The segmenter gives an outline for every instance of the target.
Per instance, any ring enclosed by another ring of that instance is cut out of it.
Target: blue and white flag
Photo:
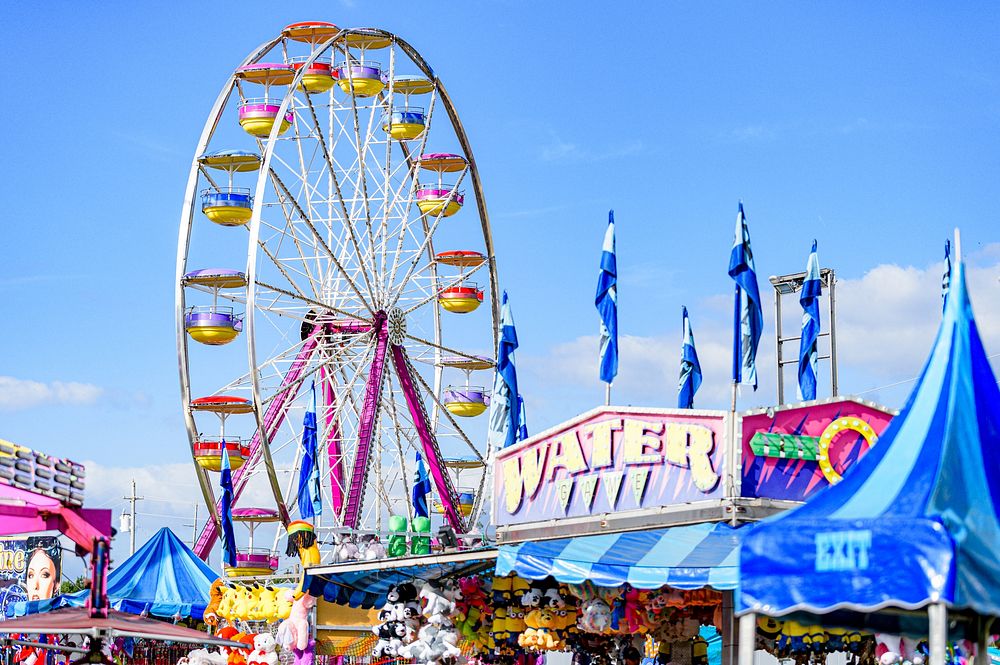
[[[609,222],[604,239],[595,302],[601,320],[600,331],[600,380],[611,385],[618,372],[617,292],[617,276],[613,209],[609,213]]]
[[[226,567],[237,567],[237,556],[233,522],[232,509],[234,497],[231,464],[226,443],[223,440],[220,482],[221,496],[221,506],[220,517],[222,525],[223,562]]]
[[[762,308],[754,262],[750,244],[750,238],[742,203],[740,201],[736,223],[734,244],[732,249],[728,273],[735,281],[733,367],[733,383],[751,385],[757,390],[756,356],[763,326]]]
[[[317,516],[322,514],[322,502],[320,490],[320,478],[319,461],[317,449],[317,427],[315,389],[315,384],[312,386],[312,409],[305,412],[301,442],[302,448],[302,455],[299,476],[297,503],[301,519],[306,520],[312,520]]]
[[[702,382],[702,374],[696,350],[694,337],[686,307],[682,307],[682,344],[678,401],[678,408],[693,408],[694,396]]]
[[[942,297],[943,303],[946,302],[950,288],[952,264],[951,266],[951,244],[950,240],[946,240],[945,249],[945,268],[942,279]]]
[[[496,371],[490,405],[488,441],[490,451],[498,450],[516,443],[520,438],[521,410],[514,357],[514,351],[519,347],[511,309],[506,291],[502,295],[500,331],[497,353]]]
[[[819,304],[819,300],[822,290],[820,275],[820,269],[817,252],[817,243],[814,239],[807,264],[805,277],[799,299],[803,310],[798,369],[798,385],[797,392],[799,400],[815,400],[817,392],[818,339],[821,330]]]
[[[432,486],[424,463],[419,451],[416,454],[416,470],[415,481],[412,488],[412,500],[415,517],[428,517],[429,513],[428,508],[427,495],[431,492]]]
[[[518,397],[519,407],[519,411],[518,442],[528,438],[528,431],[526,421],[526,411],[523,398],[520,394]]]

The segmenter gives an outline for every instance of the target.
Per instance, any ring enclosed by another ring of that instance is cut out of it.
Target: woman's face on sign
[[[26,579],[29,600],[49,599],[53,597],[55,588],[58,581],[54,562],[44,550],[35,550],[29,562]]]

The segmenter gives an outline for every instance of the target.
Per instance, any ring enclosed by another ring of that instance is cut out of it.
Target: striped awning
[[[641,531],[522,543],[500,546],[496,569],[497,575],[517,574],[528,579],[540,579],[551,576],[564,583],[581,583],[588,580],[599,586],[616,586],[627,583],[637,588],[650,589],[667,585],[681,589],[695,589],[708,586],[720,590],[734,590],[738,584],[739,561],[738,548],[742,535],[749,530],[748,526],[734,528],[724,523],[707,523],[696,525]]]
[[[487,548],[438,554],[422,555],[370,561],[362,561],[313,567],[309,568],[305,577],[305,586],[311,595],[324,598],[327,602],[368,609],[383,604],[389,587],[405,582],[430,581],[448,577],[459,577],[476,574],[491,569],[497,554],[496,549]]]

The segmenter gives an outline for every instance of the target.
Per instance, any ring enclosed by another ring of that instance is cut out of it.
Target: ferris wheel
[[[303,427],[313,411],[321,492],[320,527],[356,534],[385,533],[391,519],[413,518],[412,491],[419,452],[433,487],[431,504],[457,534],[476,533],[489,487],[486,410],[489,395],[474,379],[494,368],[499,315],[495,260],[481,181],[461,121],[442,83],[415,49],[392,33],[372,28],[341,29],[328,22],[306,22],[287,26],[280,35],[258,47],[233,71],[210,111],[190,168],[179,232],[176,283],[177,344],[184,415],[201,491],[211,514],[194,549],[206,559],[221,529],[216,492],[223,448],[228,452],[239,515],[250,515],[250,543],[239,551],[238,565],[256,572],[277,566],[274,552],[254,549],[253,529],[262,523],[298,520],[297,489],[304,457]]]

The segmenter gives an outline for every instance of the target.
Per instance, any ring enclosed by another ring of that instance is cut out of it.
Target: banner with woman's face
[[[50,599],[59,594],[61,571],[61,549],[57,536],[0,537],[0,614],[7,616],[9,606],[16,602]]]

